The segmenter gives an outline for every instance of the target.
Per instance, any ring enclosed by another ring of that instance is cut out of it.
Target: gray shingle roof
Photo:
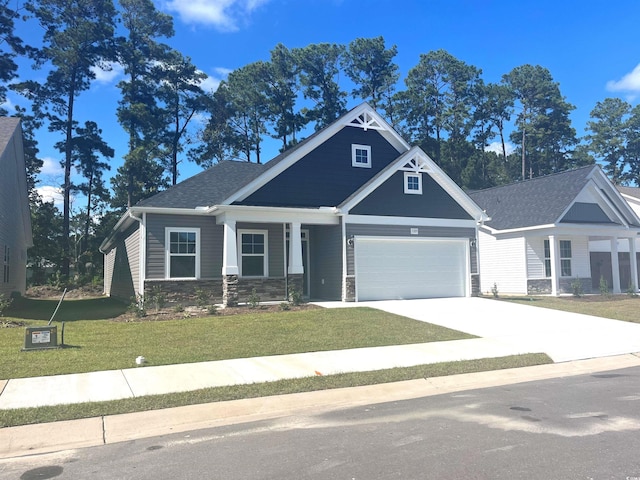
[[[240,161],[223,161],[210,168],[171,187],[147,199],[140,201],[136,206],[164,208],[195,208],[199,206],[210,206],[219,204],[233,193],[257,177],[266,169],[266,165]]]
[[[580,192],[586,184],[592,171],[599,167],[591,165],[585,167],[533,179],[500,187],[496,187],[468,194],[493,219],[486,223],[489,227],[499,230],[503,230],[555,223]]]
[[[0,152],[3,152],[5,150],[17,127],[20,122],[20,119],[16,117],[0,117]]]
[[[616,187],[620,193],[633,197],[640,199],[640,187],[632,187],[616,186]]]

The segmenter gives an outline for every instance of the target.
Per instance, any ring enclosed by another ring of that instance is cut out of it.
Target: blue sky
[[[609,97],[620,97],[636,105],[640,94],[640,43],[637,32],[640,21],[640,3],[636,0],[599,1],[546,0],[526,1],[488,0],[386,0],[155,0],[157,8],[173,16],[176,35],[165,42],[191,57],[195,65],[210,77],[205,87],[211,89],[230,71],[251,62],[268,59],[270,50],[278,43],[294,48],[322,42],[347,44],[357,37],[384,36],[388,46],[397,45],[398,54],[395,60],[400,68],[400,90],[407,71],[417,64],[420,54],[443,48],[459,59],[481,69],[484,82],[499,82],[502,75],[523,64],[541,65],[549,70],[567,101],[576,106],[571,118],[579,136],[583,136],[590,112],[597,102]],[[121,77],[117,68],[100,76],[89,91],[82,94],[78,101],[78,121],[93,120],[103,129],[104,137],[116,151],[112,172],[122,163],[121,158],[126,152],[126,138],[115,117],[119,92],[115,86]],[[61,156],[52,146],[59,138],[43,132],[39,135],[41,156],[47,160],[39,184],[45,192],[60,185],[62,177],[58,162]],[[18,34],[35,43],[40,34],[35,24],[19,25]],[[199,167],[184,162],[180,167],[180,180],[199,172]],[[29,63],[23,63],[22,78],[44,77],[46,72],[28,72]],[[12,95],[8,104],[24,104],[24,100]],[[268,159],[277,154],[275,142],[271,152],[265,152]],[[360,101],[350,98],[348,108],[357,105]]]

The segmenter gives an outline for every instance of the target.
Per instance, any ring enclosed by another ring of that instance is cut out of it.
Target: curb
[[[186,406],[166,409],[75,420],[4,428],[0,430],[0,459],[40,454],[115,443],[156,436],[278,418],[284,416],[309,414],[349,407],[413,399],[474,389],[494,387],[540,380],[580,375],[604,371],[640,366],[640,357],[636,353],[616,356],[501,370],[413,380],[384,384],[318,391]]]

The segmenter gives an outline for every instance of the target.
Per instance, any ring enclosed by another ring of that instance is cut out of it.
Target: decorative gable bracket
[[[429,173],[433,170],[429,166],[427,159],[418,153],[413,157],[398,170],[419,173]]]
[[[356,127],[363,128],[366,132],[368,129],[377,130],[387,130],[377,120],[370,112],[365,111],[346,123],[346,125]]]

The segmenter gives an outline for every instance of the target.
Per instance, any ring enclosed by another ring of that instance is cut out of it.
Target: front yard
[[[506,297],[500,299],[502,300],[534,306],[590,315],[636,323],[640,323],[640,296],[620,295],[588,295],[583,297],[567,296],[559,297],[543,296],[521,297]]]
[[[150,365],[176,364],[259,356],[388,345],[406,344],[472,338],[470,335],[369,308],[326,309],[314,308],[292,311],[267,311],[265,307],[247,308],[244,314],[199,316],[158,321],[154,313],[141,318],[126,314],[126,307],[108,298],[76,300],[65,300],[55,318],[60,338],[61,322],[65,322],[64,349],[23,352],[25,326],[45,326],[57,304],[56,300],[18,299],[0,322],[7,328],[0,328],[0,379],[5,379],[130,368],[135,367],[135,358],[140,355],[145,357]],[[186,312],[173,315],[179,317],[186,317]]]

